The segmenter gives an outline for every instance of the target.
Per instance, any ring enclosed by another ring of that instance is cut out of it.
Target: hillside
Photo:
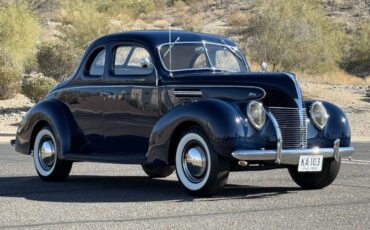
[[[56,68],[63,69],[65,76],[55,78],[59,81],[72,72],[84,47],[90,41],[100,35],[111,32],[144,29],[167,29],[170,23],[173,29],[181,29],[223,35],[231,38],[238,42],[246,54],[254,71],[259,71],[259,60],[252,58],[251,45],[244,33],[251,19],[258,12],[258,7],[266,1],[250,0],[208,0],[204,1],[186,0],[181,1],[147,0],[133,1],[93,0],[99,6],[95,8],[83,0],[70,1],[54,0],[27,0],[28,4],[40,23],[42,32],[40,40],[36,47],[39,51],[46,43],[46,56],[42,56],[37,61],[50,64],[51,69]],[[306,98],[316,98],[331,101],[343,108],[347,113],[351,122],[354,136],[370,136],[370,123],[368,119],[370,113],[369,98],[368,92],[370,84],[370,68],[361,69],[358,75],[366,77],[362,78],[354,76],[345,70],[338,64],[337,68],[333,71],[318,74],[295,70]],[[323,5],[324,13],[327,20],[335,23],[338,28],[344,31],[349,40],[353,40],[362,26],[370,23],[370,0],[324,0]],[[22,95],[18,94],[13,98],[6,100],[0,100],[0,131],[13,132],[24,113],[33,103]],[[34,66],[28,67],[30,72],[39,72],[40,62]],[[82,43],[82,45],[69,47],[71,41]],[[344,48],[344,52],[348,52],[351,48],[349,42]],[[0,3],[9,2],[17,2],[17,0],[5,0]],[[79,29],[72,27],[73,23],[78,23]],[[61,57],[53,62],[49,61],[56,56]],[[48,42],[58,44],[50,48]],[[75,38],[66,43],[65,39]],[[42,73],[49,77],[54,77],[47,74]],[[76,52],[75,47],[81,50]]]

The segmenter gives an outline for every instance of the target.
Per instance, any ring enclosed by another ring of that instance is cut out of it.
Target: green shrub
[[[81,56],[82,52],[88,45],[91,42],[98,37],[103,35],[111,31],[110,20],[109,15],[99,12],[95,3],[81,0],[69,0],[62,3],[61,20],[61,25],[57,27],[60,33],[60,38],[63,43],[66,47],[71,47],[73,51],[77,56]]]
[[[75,53],[70,50],[72,48],[66,47],[59,43],[51,43],[47,42],[40,45],[36,57],[39,71],[45,76],[49,76],[53,78],[58,81],[64,80],[71,74],[72,74],[76,66],[77,66],[78,58]]]
[[[26,1],[11,2],[9,3],[4,3],[0,5],[0,66],[8,66],[15,67],[18,69],[23,69],[25,63],[34,56],[35,48],[39,38],[41,28],[36,17],[29,9]]]
[[[8,99],[16,95],[20,90],[20,71],[15,68],[9,67],[0,67],[0,99]]]
[[[41,100],[46,96],[49,91],[57,82],[52,78],[43,76],[44,75],[35,75],[37,76],[32,76],[23,80],[22,85],[22,90],[23,94],[32,100],[32,101],[37,102]]]
[[[261,2],[257,7],[255,15],[249,21],[245,26],[243,36],[244,40],[248,40],[248,49],[253,59],[258,62],[267,61],[272,67],[273,71],[290,71],[295,70],[318,73],[331,71],[336,68],[343,55],[344,34],[340,28],[329,20],[326,15],[321,1],[303,0],[269,0]]]
[[[342,67],[350,73],[359,76],[363,77],[370,76],[370,22],[369,22],[362,25],[362,26],[356,35],[352,39],[350,43],[350,47],[349,51],[346,55],[342,64],[341,63]]]

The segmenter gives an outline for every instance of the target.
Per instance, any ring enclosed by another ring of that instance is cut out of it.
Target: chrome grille
[[[296,148],[307,148],[307,135],[306,112],[305,107],[302,112],[302,120],[300,115],[299,108],[274,107],[269,107],[269,111],[273,114],[279,125],[281,131],[283,142],[283,149]]]

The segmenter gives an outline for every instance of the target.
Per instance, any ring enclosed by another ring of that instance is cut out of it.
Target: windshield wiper
[[[163,57],[167,57],[165,56],[170,52],[173,47],[180,39],[180,37],[177,37],[176,39],[171,45],[168,49],[163,56]]]

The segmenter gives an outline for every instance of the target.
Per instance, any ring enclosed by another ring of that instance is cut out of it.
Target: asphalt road
[[[71,176],[65,183],[51,183],[41,182],[36,175],[31,158],[17,153],[7,144],[0,144],[0,229],[17,228],[29,228],[44,229],[48,228],[65,229],[95,228],[102,229],[189,229],[256,229],[294,228],[305,229],[369,229],[370,219],[370,143],[354,143],[356,152],[351,162],[343,161],[342,167],[337,179],[331,186],[321,190],[300,190],[290,178],[285,169],[267,171],[231,173],[226,187],[219,196],[211,198],[194,198],[186,194],[177,182],[175,173],[166,179],[148,179],[139,166],[106,164],[78,163],[74,164]]]

